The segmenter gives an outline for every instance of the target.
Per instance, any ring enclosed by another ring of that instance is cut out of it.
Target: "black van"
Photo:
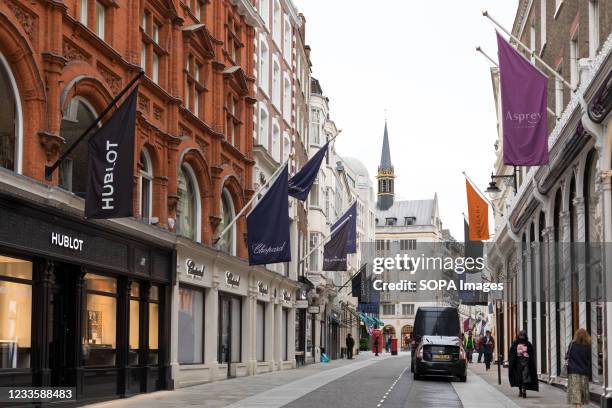
[[[416,353],[416,349],[425,335],[434,336],[439,336],[460,337],[461,331],[458,309],[453,307],[442,307],[433,306],[429,307],[419,307],[416,314],[410,343],[411,351],[411,372],[414,372],[414,365]]]

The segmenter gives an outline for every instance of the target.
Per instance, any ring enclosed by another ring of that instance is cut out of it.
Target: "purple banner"
[[[503,133],[503,160],[505,165],[527,166],[549,164],[547,137],[548,133],[547,118],[547,77],[543,74],[517,51],[497,32],[499,61]]]

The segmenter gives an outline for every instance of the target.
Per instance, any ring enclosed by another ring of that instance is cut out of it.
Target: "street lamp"
[[[514,165],[513,174],[509,175],[499,175],[491,174],[491,181],[488,187],[485,191],[493,196],[495,199],[501,191],[497,184],[496,180],[500,179],[504,181],[509,185],[511,184],[513,187],[515,195],[518,189],[517,182],[517,177],[518,167]]]

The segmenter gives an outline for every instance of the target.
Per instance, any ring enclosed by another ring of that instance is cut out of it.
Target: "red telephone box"
[[[391,354],[393,355],[397,355],[398,353],[398,341],[396,338],[392,338],[394,339],[391,339]]]
[[[372,352],[375,353],[381,353],[382,351],[382,346],[383,340],[382,331],[379,329],[374,329],[371,336],[372,343],[371,341]]]

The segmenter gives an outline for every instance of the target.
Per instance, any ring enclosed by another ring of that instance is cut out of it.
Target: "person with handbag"
[[[591,337],[585,329],[581,328],[575,332],[574,337],[568,348],[566,355],[566,364],[563,368],[567,370],[568,381],[567,394],[567,400],[568,404],[573,404],[578,408],[582,407],[583,404],[588,404],[590,400],[589,383],[592,374],[591,345]]]
[[[539,391],[539,384],[536,370],[534,349],[532,343],[528,341],[526,330],[521,330],[510,348],[508,355],[509,380],[511,387],[519,387],[519,397],[526,398],[526,390]]]

